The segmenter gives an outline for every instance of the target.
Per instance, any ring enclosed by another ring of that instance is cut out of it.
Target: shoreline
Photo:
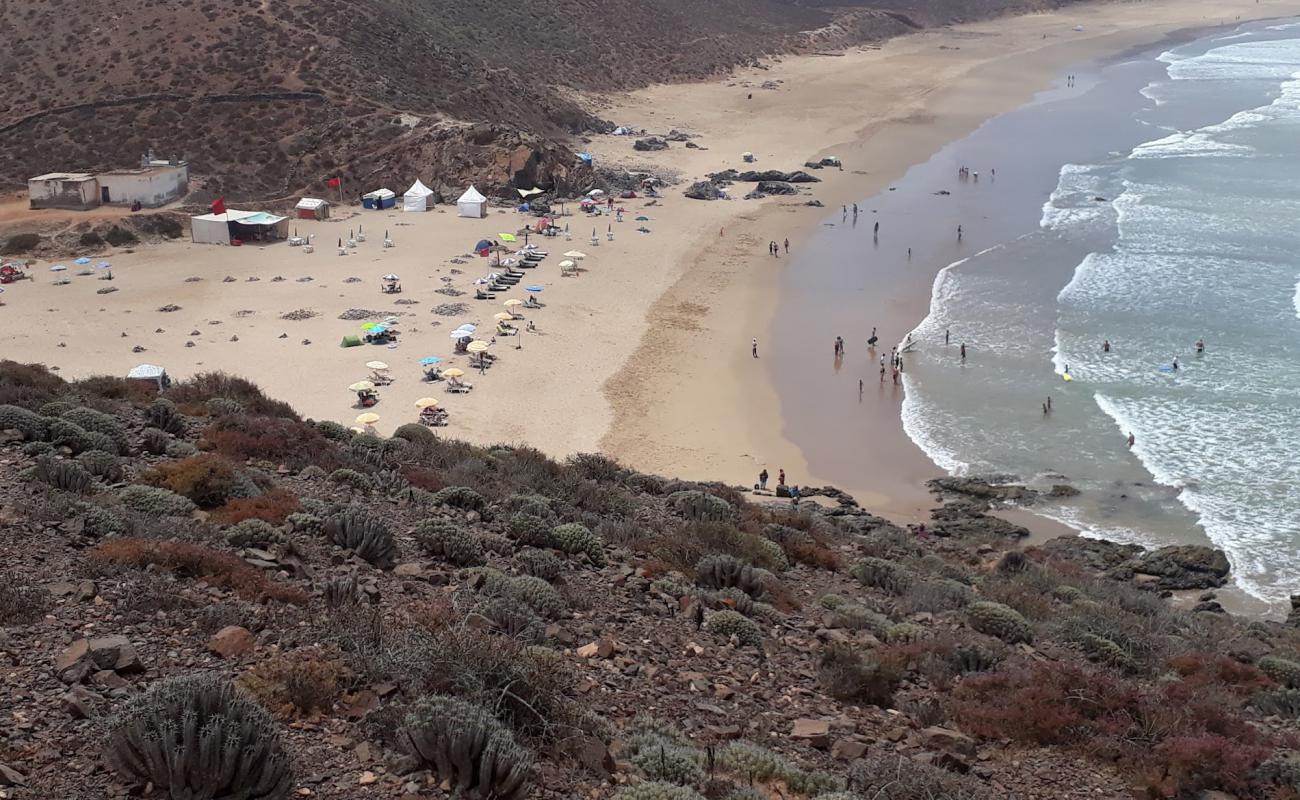
[[[762,130],[727,139],[732,150],[750,149],[760,156],[755,169],[796,169],[807,159],[832,154],[842,157],[846,171],[819,170],[812,193],[826,209],[800,209],[785,197],[747,204],[736,211],[724,237],[706,235],[691,249],[697,254],[668,292],[656,300],[647,316],[648,327],[635,354],[604,388],[616,415],[614,425],[602,439],[602,449],[638,468],[749,485],[760,468],[785,468],[793,483],[839,486],[854,495],[864,508],[898,522],[919,521],[933,504],[923,482],[943,471],[904,433],[898,404],[882,403],[873,415],[875,467],[849,480],[809,473],[807,456],[791,438],[770,367],[754,370],[747,349],[751,336],[770,341],[786,261],[767,260],[760,251],[766,240],[790,238],[799,246],[834,207],[867,199],[950,143],[961,140],[990,119],[1022,105],[1053,84],[1064,67],[1110,59],[1193,37],[1215,27],[1296,14],[1300,3],[1278,2],[1229,8],[1197,2],[1075,6],[1063,10],[923,32],[846,53],[833,70],[812,69],[809,57],[779,61],[768,69],[743,71],[721,84],[655,87],[626,95],[613,111],[621,124],[660,129],[745,131],[730,120],[748,82],[780,80],[785,119],[798,125],[829,107],[844,106],[827,127],[831,135],[802,151],[804,138],[779,129],[781,120],[763,120]],[[924,289],[887,308],[864,301],[864,318],[906,320],[881,341],[897,341],[928,314],[932,281],[947,262],[921,265]],[[713,335],[703,338],[668,324],[677,308],[702,297],[710,302],[697,323]],[[685,171],[691,181],[726,167],[741,168],[737,152],[709,161],[709,168]],[[1039,517],[1038,529],[1060,530],[1064,525]],[[908,66],[937,61],[921,78]],[[866,105],[872,118],[855,128]],[[1223,19],[1220,15],[1239,11],[1242,20]],[[653,381],[663,375],[686,376],[679,380]],[[887,95],[885,104],[872,104],[873,95]],[[830,347],[818,339],[809,348]],[[853,136],[831,144],[843,132]]]

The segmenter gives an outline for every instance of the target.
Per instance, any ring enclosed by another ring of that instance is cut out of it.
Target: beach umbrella
[[[110,262],[106,261],[100,261],[96,266],[100,269],[108,269],[112,266]]]
[[[506,233],[498,233],[498,237],[501,241],[508,242],[512,242],[516,241],[516,236],[512,234]]]
[[[486,341],[478,340],[470,342],[466,349],[471,353],[482,353],[489,349],[489,345]]]
[[[575,260],[582,260],[587,257],[585,253],[576,250],[572,250],[562,254],[567,258]]]
[[[382,327],[378,323],[372,322],[366,322],[359,326],[361,330],[369,332],[375,328]]]
[[[474,247],[473,250],[477,252],[482,251],[492,246],[492,242],[486,239],[480,239]]]
[[[438,357],[427,357],[420,359],[419,364],[422,366],[430,366],[441,362],[443,360]]]
[[[539,293],[543,291],[544,287],[537,285],[526,287],[526,291],[535,293]]]
[[[471,338],[473,334],[473,331],[458,330],[451,332],[450,339],[458,341],[465,338]]]
[[[451,368],[442,372],[444,376],[450,379],[456,379],[464,376],[464,371],[457,368]]]
[[[60,264],[50,267],[50,271],[60,272],[67,270],[67,266]]]
[[[390,273],[386,275],[381,279],[388,281],[396,281],[400,278],[394,274]]]
[[[509,313],[505,312],[500,312],[494,315],[494,319],[501,321],[507,321],[513,319],[513,315]]]
[[[421,409],[436,407],[438,404],[438,400],[430,397],[425,397],[417,400],[414,404],[416,408]]]
[[[471,332],[475,331],[477,327],[475,324],[466,322],[461,325],[456,330],[462,330]]]
[[[576,266],[576,262],[572,260],[566,260],[559,262],[559,267],[564,268],[571,268]]]
[[[349,391],[358,392],[372,390],[376,388],[374,383],[367,381],[360,381],[353,384],[348,387]]]
[[[377,413],[371,412],[367,412],[358,416],[355,421],[357,424],[364,425],[371,425],[379,421],[380,417]]]
[[[380,371],[389,369],[389,366],[384,362],[375,360],[375,361],[366,362],[365,366],[370,369]]]
[[[518,307],[523,305],[522,301],[512,298],[504,301],[503,305],[508,308]]]
[[[83,256],[75,259],[74,263],[78,265],[85,265],[90,263],[91,259]]]
[[[648,221],[651,219],[650,218],[644,215],[640,215],[635,218],[635,221]]]

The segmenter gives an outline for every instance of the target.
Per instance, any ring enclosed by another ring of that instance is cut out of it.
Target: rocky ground
[[[8,724],[0,729],[0,798],[190,797],[186,790],[234,792],[264,778],[248,797],[439,798],[463,780],[469,797],[753,800],[757,798],[1295,798],[1300,787],[1296,721],[1300,716],[1300,611],[1285,624],[1233,619],[1216,606],[1212,592],[1229,574],[1223,553],[1203,548],[1141,549],[1073,538],[1019,550],[1020,529],[985,513],[996,503],[1034,501],[1032,493],[999,477],[935,483],[940,506],[927,526],[907,531],[866,513],[830,486],[796,511],[778,499],[636,473],[595,455],[557,464],[523,447],[474,448],[407,425],[390,441],[304,420],[239,379],[203,375],[156,398],[144,387],[109,378],[68,384],[41,369],[0,361],[0,544],[6,557],[0,595],[0,652]],[[1187,587],[1207,590],[1197,611],[1173,611],[1160,595]],[[174,772],[150,772],[146,743],[162,739]],[[194,768],[204,757],[240,767],[232,780]],[[213,736],[238,747],[208,747]]]

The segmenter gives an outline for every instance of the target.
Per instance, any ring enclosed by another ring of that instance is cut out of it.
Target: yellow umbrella
[[[435,407],[438,405],[438,400],[430,397],[424,397],[414,402],[415,407],[423,410],[424,409]]]
[[[358,392],[375,389],[375,384],[369,381],[360,381],[353,384],[348,387],[349,391]]]
[[[587,258],[586,254],[580,251],[572,250],[574,251],[569,251],[563,254],[566,258],[577,260],[581,260]]]
[[[385,370],[389,369],[388,365],[381,361],[371,361],[364,364],[367,368],[375,370]]]
[[[379,421],[380,417],[377,413],[371,412],[367,412],[358,416],[355,421],[357,424],[364,425],[371,425]]]
[[[482,353],[489,349],[489,345],[486,341],[476,340],[469,343],[466,348],[469,353]]]
[[[442,372],[443,376],[452,379],[463,377],[465,373],[458,368],[450,368]]]
[[[499,233],[498,238],[502,241],[508,242],[512,242],[516,241],[516,237],[512,234],[506,233]]]
[[[523,302],[517,299],[509,299],[504,301],[503,305],[508,308],[512,308],[522,306]]]
[[[502,321],[508,321],[514,318],[512,314],[505,312],[499,312],[493,316],[495,320]]]

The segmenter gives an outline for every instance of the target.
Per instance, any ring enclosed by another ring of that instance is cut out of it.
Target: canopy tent
[[[434,193],[417,178],[403,196],[403,210],[407,212],[424,212],[434,201],[430,199]]]
[[[528,189],[517,189],[517,191],[521,197],[521,198],[526,199],[533,196],[539,195],[544,193],[542,189],[535,187]]]
[[[325,219],[329,217],[329,204],[327,200],[316,198],[304,197],[296,204],[295,209],[297,218],[302,219]]]
[[[284,239],[288,237],[288,218],[261,212],[253,212],[230,209],[222,214],[208,214],[198,215],[191,218],[192,241],[196,243],[229,244],[232,240],[269,239]]]
[[[487,199],[472,186],[457,200],[458,216],[469,218],[484,218],[487,214]]]
[[[362,203],[364,208],[382,210],[394,207],[396,200],[396,196],[394,192],[386,188],[381,188],[362,195]]]
[[[166,387],[170,382],[164,367],[148,364],[140,364],[130,370],[127,374],[127,378],[131,380],[141,380],[151,382],[156,384],[160,390]]]

